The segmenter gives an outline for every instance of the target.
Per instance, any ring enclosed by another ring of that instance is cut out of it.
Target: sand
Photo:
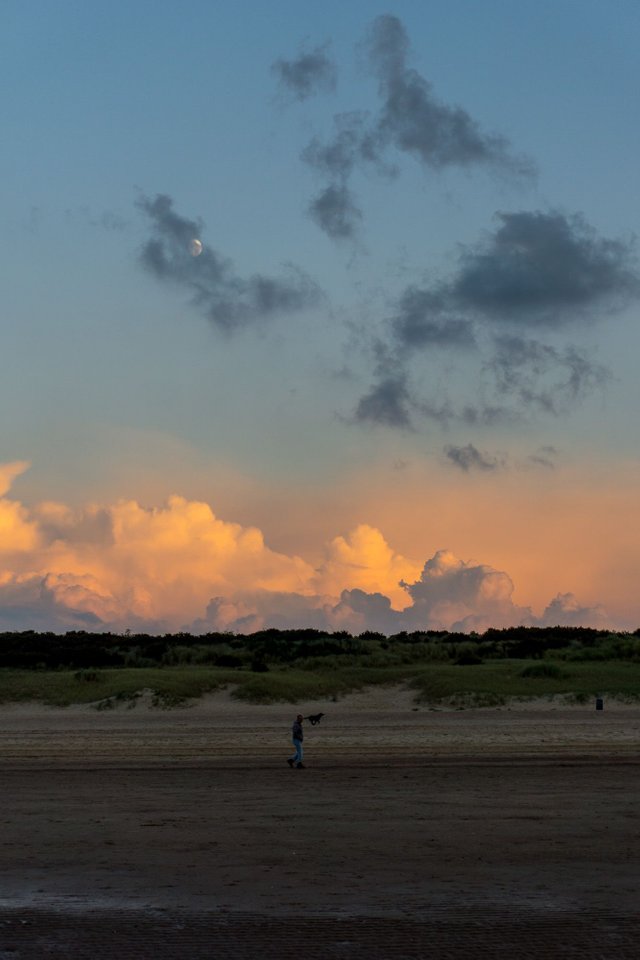
[[[518,703],[496,710],[417,709],[409,690],[385,687],[331,702],[303,704],[304,713],[326,712],[320,726],[306,726],[306,771],[291,771],[286,764],[294,706],[247,706],[222,693],[174,711],[152,709],[146,701],[101,712],[90,706],[57,709],[22,704],[0,707],[0,762],[3,790],[0,886],[0,959],[41,957],[289,957],[321,958],[431,957],[640,957],[640,708],[606,701],[604,711],[552,701]]]

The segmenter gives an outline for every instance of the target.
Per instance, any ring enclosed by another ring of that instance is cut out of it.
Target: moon
[[[195,257],[199,256],[203,250],[203,246],[200,240],[196,238],[191,240],[189,248],[192,256]]]

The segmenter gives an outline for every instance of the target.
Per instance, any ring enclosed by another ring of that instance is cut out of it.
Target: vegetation
[[[616,633],[586,628],[526,628],[491,629],[480,635],[439,631],[403,633],[390,637],[368,631],[355,637],[343,631],[329,634],[314,630],[265,630],[248,636],[220,633],[197,636],[182,634],[155,636],[127,632],[123,635],[71,632],[64,635],[28,632],[0,634],[0,701],[38,700],[55,705],[90,702],[105,710],[118,703],[134,706],[144,690],[158,707],[171,707],[224,687],[231,687],[235,697],[252,702],[301,702],[338,697],[369,685],[405,682],[415,688],[417,701],[460,705],[491,705],[505,702],[508,698],[562,695],[583,701],[598,694],[640,699],[640,632]]]

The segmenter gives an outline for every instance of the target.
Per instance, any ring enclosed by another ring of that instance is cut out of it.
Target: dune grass
[[[563,661],[556,663],[552,661],[502,660],[470,666],[439,664],[424,670],[411,680],[420,701],[435,703],[454,699],[488,705],[505,702],[510,698],[531,698],[563,695],[579,701],[600,695],[607,695],[625,699],[640,699],[640,664],[621,661],[569,663]]]
[[[102,669],[79,671],[57,670],[0,670],[0,702],[23,702],[32,701],[54,706],[66,706],[76,703],[134,701],[136,695],[148,689],[156,696],[158,706],[177,704],[216,690],[235,681],[236,671],[191,667],[181,668],[144,668]]]
[[[505,703],[511,698],[532,698],[562,695],[580,702],[597,695],[640,700],[640,664],[621,661],[595,662],[555,662],[546,660],[497,660],[475,665],[457,665],[449,663],[423,663],[386,667],[351,666],[343,668],[305,670],[288,667],[261,672],[204,666],[70,670],[0,670],[0,702],[40,702],[54,706],[66,706],[76,703],[93,703],[102,708],[126,702],[132,705],[143,690],[151,690],[154,704],[159,707],[177,706],[224,687],[232,687],[234,698],[253,703],[283,702],[298,703],[338,698],[371,685],[406,683],[415,690],[416,702],[465,706],[487,706]]]

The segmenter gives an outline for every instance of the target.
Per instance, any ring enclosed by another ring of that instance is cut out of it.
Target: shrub
[[[530,665],[522,670],[519,675],[523,678],[530,679],[544,678],[561,679],[567,679],[571,674],[554,663],[546,662],[541,663]]]
[[[483,660],[478,654],[472,651],[463,651],[457,658],[455,661],[455,665],[468,666],[473,666],[482,664]]]
[[[100,679],[100,675],[98,671],[94,670],[80,670],[74,673],[74,679],[81,682],[98,682]]]

